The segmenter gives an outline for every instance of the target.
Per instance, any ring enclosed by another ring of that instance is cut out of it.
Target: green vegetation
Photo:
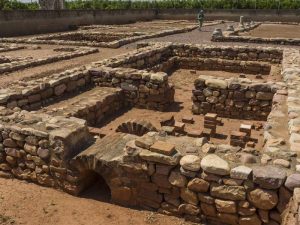
[[[39,7],[38,3],[23,3],[19,1],[15,0],[0,0],[0,10],[18,10],[16,9],[23,10],[34,10],[39,9]]]
[[[66,2],[66,9],[105,9],[109,10],[114,9],[144,9],[155,8],[159,9],[176,8],[180,8],[191,9],[195,8],[214,9],[300,9],[300,0],[159,0],[145,1],[115,0],[70,0]],[[34,10],[39,8],[37,3],[22,3],[17,0],[0,0],[0,9],[6,10],[21,9],[30,9]]]
[[[75,0],[66,2],[66,8],[71,9],[131,9],[139,9],[156,8],[160,9],[173,8],[182,8],[191,9],[195,8],[214,9],[274,9],[300,9],[300,0],[173,0],[139,1],[124,1],[117,0],[113,1],[107,0]]]

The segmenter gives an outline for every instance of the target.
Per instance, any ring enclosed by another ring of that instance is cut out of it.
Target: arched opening
[[[110,188],[103,177],[94,171],[88,170],[89,171],[85,171],[83,175],[84,179],[83,181],[84,185],[83,191],[81,192],[80,197],[92,199],[104,202],[110,202],[111,200],[111,192]]]

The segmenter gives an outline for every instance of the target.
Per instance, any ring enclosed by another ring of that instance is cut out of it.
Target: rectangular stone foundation
[[[297,125],[298,120],[299,52],[295,50],[291,52],[273,48],[224,47],[175,44],[152,44],[135,52],[98,62],[88,66],[28,82],[26,87],[18,85],[0,92],[0,104],[6,108],[0,110],[0,177],[14,177],[61,189],[76,194],[86,185],[85,175],[91,170],[102,176],[110,187],[112,195],[112,201],[127,206],[135,206],[185,218],[192,221],[234,225],[263,224],[281,224],[281,214],[285,209],[294,189],[293,182],[298,175],[296,171],[296,154],[285,145],[285,140],[289,140],[293,150],[299,146]],[[167,65],[172,67],[171,61],[177,58],[182,67],[200,68],[204,65],[213,68],[208,62],[218,62],[218,69],[234,69],[244,71],[247,65],[252,64],[246,70],[258,68],[257,72],[267,74],[271,65],[280,63],[284,55],[284,73],[287,90],[281,90],[281,83],[260,83],[245,79],[227,79],[203,76],[195,82],[194,105],[199,104],[210,105],[209,109],[228,116],[257,119],[268,119],[264,138],[274,154],[267,152],[209,143],[205,138],[175,137],[152,132],[142,137],[119,133],[99,139],[95,143],[91,142],[85,121],[71,116],[87,119],[91,109],[99,104],[105,108],[108,104],[101,105],[103,98],[110,98],[110,94],[105,93],[104,89],[112,89],[112,93],[120,91],[125,103],[138,107],[160,109],[172,103],[173,99],[171,93],[175,90],[169,82],[167,74],[159,71],[164,71]],[[274,116],[285,116],[289,119],[288,130],[293,135],[283,138],[280,132],[273,132],[275,126],[271,126],[269,112],[283,99],[288,101],[288,111],[294,113],[291,118],[281,112]],[[51,115],[22,111],[18,108],[33,110],[35,106],[45,106],[55,102],[54,108],[59,105],[60,100],[71,97],[60,113]],[[167,155],[151,151],[151,146],[159,140],[173,146]],[[245,166],[242,155],[251,157],[252,164]],[[274,144],[285,146],[285,150],[274,152]],[[294,208],[289,211],[294,219],[298,212]],[[299,208],[299,201],[295,201],[295,205]],[[82,106],[84,114],[79,113]]]
[[[196,114],[217,113],[218,116],[225,117],[245,119],[266,120],[272,108],[272,100],[274,95],[280,86],[275,83],[264,83],[252,82],[247,79],[235,78],[231,79],[217,78],[209,76],[200,76],[195,82],[195,90],[193,90],[193,107],[192,111]]]
[[[118,111],[123,107],[125,107],[125,103],[122,91],[117,88],[97,87],[69,99],[58,102],[40,110],[50,115],[56,116],[73,117],[80,118],[86,120],[89,126],[94,126],[102,121],[106,117]]]

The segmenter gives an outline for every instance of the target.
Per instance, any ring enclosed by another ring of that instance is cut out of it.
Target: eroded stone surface
[[[262,167],[257,167],[253,168],[253,178],[254,182],[260,185],[260,187],[270,189],[276,189],[280,187],[283,183],[285,181],[286,177],[287,176],[285,171],[277,167],[271,166],[260,166]]]
[[[224,160],[218,156],[214,154],[212,154],[205,156],[201,161],[201,168],[205,171],[213,174],[222,175],[228,175],[230,171],[230,168],[228,163]]]

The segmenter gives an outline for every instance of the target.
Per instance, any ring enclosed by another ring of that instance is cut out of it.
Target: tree
[[[9,1],[7,0],[0,0],[0,9],[1,11],[4,7]]]

